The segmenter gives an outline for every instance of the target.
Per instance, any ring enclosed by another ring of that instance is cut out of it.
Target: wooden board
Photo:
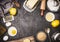
[[[34,37],[32,36],[28,37],[26,37],[21,39],[10,41],[6,41],[9,42],[23,42],[24,39],[28,39],[32,42],[36,42],[34,41]]]

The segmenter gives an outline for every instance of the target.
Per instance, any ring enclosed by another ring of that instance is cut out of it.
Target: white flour
[[[54,11],[54,12],[58,11],[59,7],[59,5],[57,6],[56,7],[57,3],[57,2],[53,0],[48,0],[47,3],[47,5],[50,11]]]

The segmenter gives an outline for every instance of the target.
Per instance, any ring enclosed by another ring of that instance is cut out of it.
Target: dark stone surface
[[[23,7],[22,4],[23,6],[23,2],[26,0],[19,0],[19,1],[21,4],[21,9],[18,9],[18,13],[15,17],[15,19],[16,20],[12,21],[12,26],[15,26],[17,29],[17,35],[14,37],[9,36],[8,34],[8,32],[4,35],[8,35],[9,37],[9,40],[19,39],[22,38],[33,35],[35,38],[36,38],[36,34],[40,31],[44,31],[44,29],[49,27],[50,29],[51,27],[50,37],[54,32],[59,31],[60,26],[59,28],[58,26],[57,29],[53,29],[53,28],[50,23],[45,20],[45,15],[47,12],[51,12],[46,8],[46,9],[44,13],[44,16],[42,18],[40,15],[40,5],[38,5],[36,9],[34,9],[36,10],[31,13],[27,12]],[[56,12],[55,15],[56,16],[55,19],[60,19],[60,12]],[[46,42],[49,42],[49,39],[47,38]],[[9,29],[9,27],[6,28]],[[53,13],[54,13],[54,12],[53,11]],[[37,40],[38,39],[36,39],[36,40]]]

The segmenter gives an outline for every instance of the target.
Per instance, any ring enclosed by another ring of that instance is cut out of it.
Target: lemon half
[[[59,25],[59,20],[55,20],[51,22],[52,27],[58,27]]]
[[[15,8],[10,8],[9,13],[10,11],[10,15],[16,15],[17,11],[17,9]]]

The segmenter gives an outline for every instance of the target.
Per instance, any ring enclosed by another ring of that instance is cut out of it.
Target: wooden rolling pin
[[[40,9],[41,11],[41,16],[45,15],[44,14],[44,12],[46,4],[46,0],[42,0],[41,3]]]

